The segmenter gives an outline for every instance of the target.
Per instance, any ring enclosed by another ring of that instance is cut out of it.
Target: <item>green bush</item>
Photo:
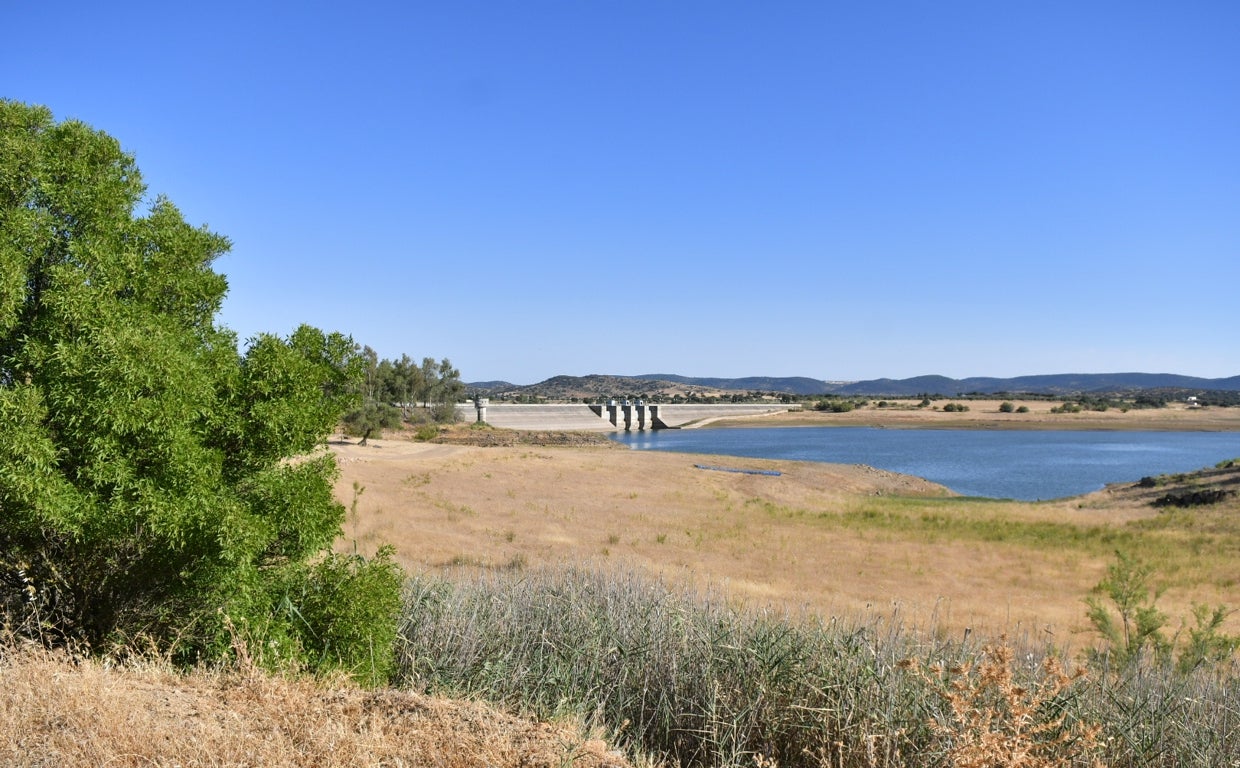
[[[287,337],[258,334],[239,352],[235,334],[214,324],[227,284],[210,264],[230,247],[226,238],[186,223],[172,203],[160,197],[141,213],[145,192],[140,172],[116,140],[77,121],[55,124],[46,109],[0,100],[0,368],[0,620],[8,631],[50,643],[105,649],[142,639],[187,660],[236,652],[238,636],[255,648],[272,648],[271,663],[304,664],[305,638],[334,636],[337,619],[298,600],[333,582],[340,595],[377,581],[369,565],[327,572],[306,566],[326,554],[341,528],[345,510],[332,493],[337,470],[331,454],[309,459],[355,400],[359,367],[353,340],[303,325]],[[330,650],[343,663],[353,663],[355,654]],[[374,623],[357,626],[381,643]]]
[[[1155,606],[1158,593],[1151,593],[1149,579],[1152,574],[1152,567],[1118,551],[1116,562],[1108,566],[1106,577],[1093,590],[1109,598],[1109,604],[1094,596],[1087,597],[1088,618],[1105,642],[1104,647],[1089,649],[1088,656],[1092,662],[1105,668],[1124,667],[1141,660],[1149,653],[1155,661],[1164,661],[1170,656],[1171,644],[1161,632],[1169,617]]]
[[[401,410],[389,404],[370,401],[346,414],[342,420],[347,434],[361,437],[361,443],[365,444],[370,437],[375,436],[381,437],[383,429],[395,429],[400,427],[402,423]]]
[[[393,651],[401,608],[404,573],[393,561],[393,550],[384,547],[375,558],[369,559],[356,555],[331,554],[307,568],[294,585],[301,590],[289,604],[298,607],[297,622],[300,642],[307,661],[316,672],[342,668],[362,682],[373,685],[386,684],[393,668],[394,658]]]
[[[999,407],[999,411],[1003,413],[1013,413],[1015,410],[1015,405],[1010,401],[1003,401]]]

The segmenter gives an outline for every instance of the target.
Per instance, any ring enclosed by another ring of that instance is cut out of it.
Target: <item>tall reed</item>
[[[962,740],[978,736],[963,731],[946,691],[967,689],[973,683],[955,679],[987,658],[980,638],[941,639],[931,628],[905,628],[897,616],[852,621],[737,608],[717,594],[696,594],[637,573],[571,567],[536,571],[461,571],[450,578],[423,575],[411,581],[401,638],[396,682],[408,688],[487,699],[539,717],[571,717],[611,731],[629,750],[687,766],[950,766]],[[1021,726],[1012,738],[1043,739],[1031,752],[1040,760],[994,762],[994,766],[1085,766],[1100,756],[1111,766],[1231,765],[1240,752],[1240,696],[1236,677],[1206,670],[1188,677],[1151,668],[1050,686],[1047,659],[1054,651],[1016,640],[1006,654],[1009,694],[1052,690],[1027,701],[998,702],[1038,720],[1036,727]],[[982,716],[967,727],[1003,727],[1003,718]],[[941,670],[941,685],[929,684],[925,669]],[[1068,737],[1085,731],[1093,735],[1086,741]]]

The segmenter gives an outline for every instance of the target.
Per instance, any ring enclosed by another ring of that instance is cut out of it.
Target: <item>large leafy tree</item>
[[[345,513],[332,494],[335,466],[329,453],[313,453],[358,393],[359,360],[351,339],[303,326],[286,338],[260,334],[239,351],[235,334],[213,323],[227,286],[211,263],[230,247],[226,237],[189,225],[168,199],[148,200],[135,160],[113,138],[78,121],[56,122],[45,108],[0,100],[0,607],[8,630],[97,646],[142,635],[194,654],[224,652],[240,638],[256,641],[272,655],[359,664],[342,641],[367,621],[379,627],[398,600],[398,573],[388,560],[348,561],[327,554]],[[385,584],[370,600],[349,598],[343,608],[324,603],[323,594],[347,594],[354,583]]]

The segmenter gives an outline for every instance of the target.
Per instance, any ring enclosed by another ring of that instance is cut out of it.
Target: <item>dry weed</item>
[[[958,768],[1066,768],[1079,765],[1100,766],[1098,736],[1102,728],[1095,724],[1068,721],[1067,704],[1076,683],[1084,677],[1083,669],[1069,675],[1056,657],[1046,656],[1036,680],[1026,685],[1018,682],[1013,671],[1013,651],[1003,638],[999,643],[984,647],[981,661],[945,668],[937,665],[919,673],[948,707],[940,716],[928,723],[938,747],[945,751],[949,764]]]

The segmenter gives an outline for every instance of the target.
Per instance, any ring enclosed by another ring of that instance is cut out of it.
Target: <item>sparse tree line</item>
[[[396,429],[404,424],[425,425],[451,423],[456,420],[455,406],[466,394],[458,371],[446,357],[438,362],[426,356],[419,365],[405,353],[398,360],[380,359],[372,347],[364,346],[360,353],[361,367],[360,403],[344,415],[343,423],[347,431],[362,438],[362,444],[385,429]]]
[[[1222,407],[1240,406],[1240,393],[1222,390],[1150,390],[1133,393],[1100,393],[1073,395],[1037,393],[987,392],[959,393],[951,396],[938,393],[922,393],[906,396],[886,395],[891,399],[878,400],[876,406],[881,408],[901,406],[901,401],[918,400],[918,407],[934,407],[935,402],[944,400],[959,401],[1008,399],[1015,398],[1031,401],[1060,401],[1056,414],[1073,412],[1162,408],[1173,402],[1189,402],[1188,398],[1194,397],[1197,405]],[[605,403],[612,399],[638,401],[656,404],[702,404],[778,402],[787,404],[802,403],[807,409],[835,411],[849,403],[855,408],[866,406],[875,395],[847,395],[832,393],[808,396],[776,391],[753,391],[722,394],[706,394],[690,391],[669,393],[665,392],[635,391],[579,396],[545,391],[487,392],[492,399],[502,402],[533,404],[560,402]]]

